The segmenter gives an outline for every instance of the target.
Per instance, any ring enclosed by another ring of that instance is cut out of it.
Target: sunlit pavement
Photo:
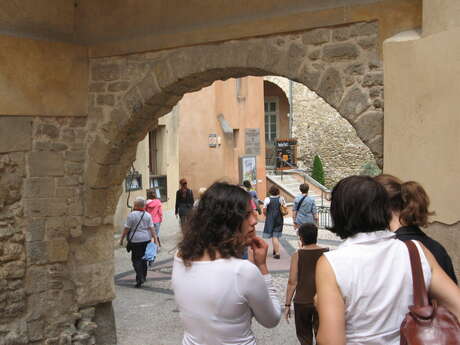
[[[135,282],[135,275],[131,265],[130,256],[123,248],[115,250],[115,265],[116,273],[115,280],[117,296],[114,305],[117,327],[118,345],[176,345],[181,343],[183,329],[181,323],[171,287],[172,258],[179,236],[179,225],[174,216],[169,215],[162,225],[160,236],[161,237],[162,247],[158,257],[153,266],[149,270],[146,283],[139,289],[134,288]],[[290,255],[297,249],[297,239],[294,229],[290,226],[285,226],[282,239],[281,260],[271,258],[271,246],[267,262],[280,296],[280,303],[284,305],[285,292],[288,276],[290,261]],[[259,325],[257,321],[253,321],[253,329],[256,335],[258,345],[292,345],[297,344],[293,320],[289,325],[284,319],[275,329],[267,329]],[[335,246],[339,243],[334,238],[322,241],[324,245]],[[261,235],[263,228],[263,223],[257,225],[258,234]],[[326,234],[322,237],[330,236]]]

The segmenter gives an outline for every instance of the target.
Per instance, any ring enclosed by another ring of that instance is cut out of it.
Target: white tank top
[[[387,230],[368,233],[360,233],[344,241],[336,250],[324,253],[332,267],[339,287],[345,302],[346,336],[347,345],[356,345],[360,344],[373,345],[399,345],[399,330],[409,306],[413,304],[413,288],[410,261],[407,247],[402,241],[395,239],[394,234]],[[420,254],[426,287],[428,288],[431,280],[431,268],[419,244],[415,242]]]

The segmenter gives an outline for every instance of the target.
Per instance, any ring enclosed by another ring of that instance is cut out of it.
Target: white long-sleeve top
[[[281,308],[276,290],[272,285],[271,275],[262,275],[257,267],[249,261],[235,258],[193,262],[191,267],[185,267],[182,260],[175,255],[172,276],[172,285],[184,328],[183,345],[256,345],[255,337],[251,329],[251,320],[253,316],[262,325],[268,328],[274,327],[279,323],[281,316]]]

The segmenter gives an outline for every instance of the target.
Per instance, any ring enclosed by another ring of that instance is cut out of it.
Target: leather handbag
[[[424,280],[420,257],[419,253],[415,244],[411,241],[404,241],[409,251],[412,273],[414,297],[414,305],[410,306],[407,314],[401,325],[400,332],[400,345],[456,345],[460,344],[460,325],[455,315],[451,313],[443,306],[437,304],[435,299],[430,302]]]
[[[282,216],[284,216],[288,215],[288,210],[287,206],[284,205],[280,203],[280,212]]]

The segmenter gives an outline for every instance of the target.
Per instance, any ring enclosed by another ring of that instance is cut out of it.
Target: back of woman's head
[[[269,193],[271,196],[276,196],[280,194],[280,192],[279,188],[273,185],[271,188],[270,186]]]
[[[398,213],[401,224],[408,226],[428,226],[428,217],[434,213],[428,210],[430,202],[429,198],[423,187],[417,182],[413,181],[403,182],[398,178],[394,176],[385,174],[375,177],[375,180],[383,186],[387,192],[390,200],[390,205],[391,211]]]
[[[350,176],[339,181],[332,191],[331,209],[330,208],[333,225],[330,230],[338,235],[343,239],[362,232],[370,232],[387,229],[390,218],[389,200],[386,192],[384,188],[372,178],[368,176]]]
[[[183,260],[185,265],[190,265],[193,260],[199,258],[207,251],[211,258],[214,260],[218,251],[223,258],[233,257],[239,257],[243,251],[244,241],[241,231],[241,227],[243,220],[247,217],[250,199],[250,195],[238,186],[229,184],[224,182],[217,182],[207,189],[201,198],[197,209],[193,211],[189,220],[184,226],[183,238],[178,246],[180,255]]]
[[[251,182],[248,180],[244,180],[243,182],[243,186],[248,189],[248,190],[252,188]]]

